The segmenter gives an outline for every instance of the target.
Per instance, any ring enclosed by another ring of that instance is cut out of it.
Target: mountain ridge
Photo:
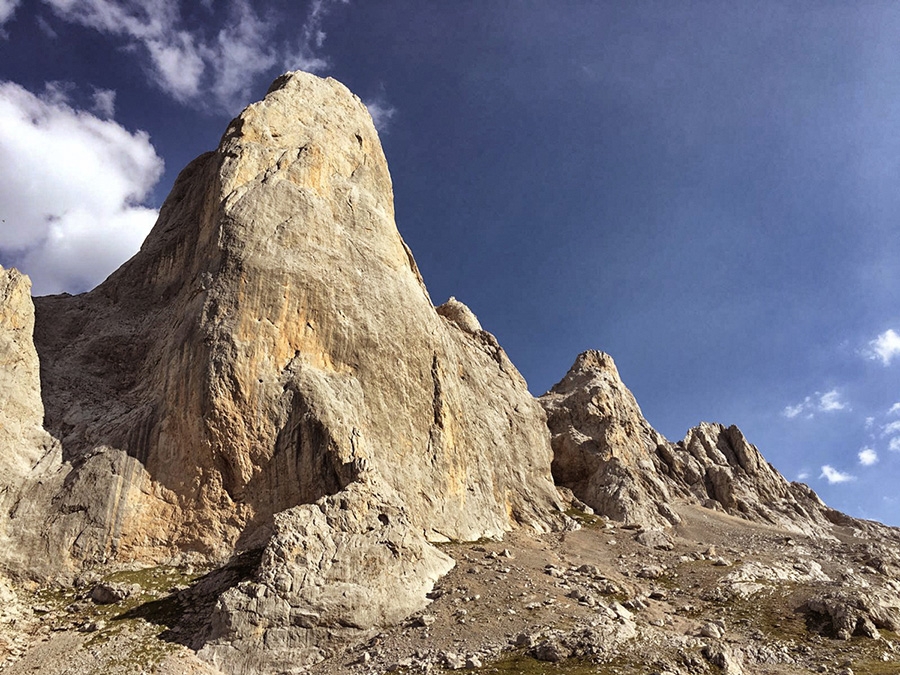
[[[722,557],[696,551],[697,523],[710,523],[720,540],[744,531],[771,549],[786,537],[802,537],[811,551],[834,545],[858,556],[857,539],[876,542],[865,562],[890,573],[900,561],[899,531],[838,513],[824,505],[808,486],[787,482],[735,426],[701,423],[675,444],[651,428],[607,353],[584,351],[558,385],[536,400],[494,336],[456,298],[434,307],[411,252],[394,224],[391,179],[377,133],[361,101],[337,81],[294,72],[276,79],[263,101],[251,105],[228,126],[216,151],[199,156],[181,172],[140,252],[88,294],[29,298],[27,276],[0,268],[0,411],[0,592],[14,609],[11,633],[38,658],[45,648],[29,638],[39,615],[52,614],[65,639],[88,644],[75,633],[111,635],[98,619],[102,606],[126,603],[117,620],[145,620],[114,645],[126,651],[146,642],[183,645],[171,668],[200,673],[330,672],[344,657],[388,632],[432,625],[428,607],[444,607],[437,642],[456,638],[467,613],[440,602],[470,583],[509,589],[506,597],[490,591],[495,610],[540,586],[554,609],[547,617],[564,625],[570,606],[553,594],[602,611],[590,628],[624,649],[649,635],[633,616],[659,600],[665,649],[681,644],[678,631],[701,629],[677,615],[674,600],[651,584],[680,566]],[[900,628],[900,588],[886,582],[867,605],[861,598],[864,578],[852,575],[843,597],[817,588],[797,611],[829,618],[844,637]],[[731,579],[700,575],[696,584],[713,583],[707,604],[762,592],[774,583],[833,585],[837,568],[822,573],[804,553],[787,569],[761,548],[762,561]],[[535,658],[557,653],[561,660],[605,653],[596,640],[555,632],[553,648],[514,642]],[[30,610],[54,583],[71,609]],[[700,659],[727,672],[739,659],[729,647]],[[418,665],[456,668],[446,649]],[[663,565],[635,566],[630,559],[648,551]],[[509,581],[515,556],[522,556],[523,582]],[[172,586],[148,592],[144,571]],[[159,635],[144,634],[148,616],[167,626]],[[599,596],[630,595],[631,609]],[[484,548],[507,539],[517,552]],[[590,555],[607,566],[602,574],[591,569]]]

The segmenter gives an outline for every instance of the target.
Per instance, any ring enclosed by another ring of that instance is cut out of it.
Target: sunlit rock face
[[[51,473],[29,501],[32,520],[43,509],[42,546],[61,570],[108,560],[161,561],[188,554],[223,559],[236,549],[265,545],[276,513],[335,494],[373,471],[398,495],[411,526],[432,540],[494,537],[520,524],[550,528],[560,507],[549,469],[552,454],[543,412],[493,336],[483,331],[472,313],[455,300],[439,313],[431,302],[413,258],[395,227],[391,180],[376,131],[363,103],[339,82],[295,72],[278,78],[263,101],[250,106],[229,125],[217,150],[199,157],[181,173],[141,251],[91,293],[37,298],[34,340],[40,358],[41,390],[32,353],[23,405],[33,412],[12,415],[39,421],[42,390],[46,429],[62,444]],[[34,444],[14,461],[33,466]]]
[[[673,444],[653,429],[644,417],[633,395],[623,383],[610,355],[590,350],[580,355],[565,377],[540,399],[547,413],[554,451],[553,474],[558,484],[570,488],[577,497],[602,514],[618,520],[649,526],[665,527],[679,523],[675,505],[680,501],[700,504],[748,519],[777,525],[793,531],[824,535],[831,512],[807,486],[790,483],[766,462],[755,446],[751,445],[737,427],[703,423],[691,429],[683,440]]]

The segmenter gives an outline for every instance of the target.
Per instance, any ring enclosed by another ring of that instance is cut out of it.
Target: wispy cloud
[[[871,466],[878,462],[878,456],[875,450],[867,447],[859,450],[858,457],[859,463],[863,466]]]
[[[893,404],[890,408],[887,413],[887,415],[900,415],[900,402],[898,402]]]
[[[888,329],[869,342],[867,350],[864,350],[864,354],[869,358],[873,360],[880,359],[884,366],[890,365],[894,358],[900,356],[900,335],[894,329]]]
[[[900,452],[900,437],[895,437],[890,440],[888,447],[890,451],[896,452]]]
[[[807,471],[801,471],[797,476],[797,481],[802,481],[807,479],[811,476],[810,475]]]
[[[389,123],[396,113],[396,109],[385,101],[382,97],[377,99],[364,102],[371,116],[376,129],[381,133],[385,133],[389,127]]]
[[[820,478],[825,478],[829,484],[837,484],[855,480],[855,476],[840,471],[829,465],[823,465],[821,468]]]
[[[2,28],[4,24],[12,18],[21,0],[0,0],[0,28]],[[0,32],[0,37],[2,37],[2,32]]]
[[[900,420],[896,420],[887,424],[882,427],[882,436],[900,435]]]
[[[840,400],[840,396],[838,390],[832,390],[821,395],[819,399],[819,410],[825,412],[841,410],[846,409],[846,404]]]
[[[250,89],[259,77],[272,71],[276,67],[321,72],[329,65],[321,51],[326,36],[322,25],[333,6],[347,0],[313,0],[305,21],[294,44],[276,41],[275,36],[280,19],[274,16],[260,17],[249,0],[231,0],[222,28],[210,33],[188,27],[183,18],[178,0],[157,0],[116,2],[112,0],[44,0],[58,18],[123,39],[143,60],[149,79],[164,92],[181,103],[203,108],[217,108],[233,114],[248,102]],[[207,9],[215,13],[212,4]]]
[[[112,119],[115,115],[115,108],[116,92],[113,90],[95,88],[92,95],[93,101],[92,112],[103,118]]]
[[[13,83],[0,81],[0,175],[0,214],[4,222],[0,232],[0,252],[32,277],[35,294],[82,291],[94,286],[137,250],[156,219],[157,212],[140,205],[160,177],[164,165],[144,132],[131,132],[116,123],[71,106],[66,99],[66,87],[55,84],[38,96]]]
[[[293,70],[298,69],[314,73],[319,73],[325,70],[329,65],[329,60],[321,53],[327,35],[323,28],[324,21],[335,5],[342,4],[348,4],[349,0],[313,0],[310,4],[309,10],[296,46],[283,58],[282,65],[285,70]]]
[[[824,393],[818,392],[811,396],[807,396],[803,401],[795,405],[788,405],[782,411],[782,415],[790,420],[804,414],[808,418],[813,417],[816,412],[833,412],[847,409],[847,403],[843,401],[839,392],[836,388]]]

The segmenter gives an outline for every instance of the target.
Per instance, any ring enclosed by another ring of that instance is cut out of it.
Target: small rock
[[[453,652],[444,652],[441,657],[446,668],[450,670],[458,670],[465,667],[465,660],[459,655]]]
[[[646,530],[639,533],[635,536],[635,541],[642,545],[653,549],[670,551],[674,549],[674,543],[670,537],[660,530]]]
[[[649,565],[640,569],[637,574],[638,578],[653,579],[657,579],[663,575],[663,569],[659,566],[653,565]]]
[[[101,630],[106,627],[105,621],[101,620],[97,620],[95,621],[90,621],[83,625],[80,629],[81,632],[87,633],[96,632]]]
[[[536,644],[536,636],[532,634],[526,632],[522,632],[517,636],[514,644],[518,647],[531,648]]]
[[[436,620],[436,616],[429,614],[423,614],[423,615],[416,617],[413,622],[413,627],[428,627],[434,624]]]
[[[552,640],[545,640],[534,647],[530,652],[533,657],[537,660],[546,662],[557,663],[566,659],[569,655],[562,645]]]
[[[719,639],[723,637],[723,631],[716,623],[709,622],[702,625],[700,629],[700,636],[708,638]]]
[[[133,589],[123,584],[105,582],[95,585],[90,594],[91,600],[98,604],[114,604],[122,601],[133,595]]]

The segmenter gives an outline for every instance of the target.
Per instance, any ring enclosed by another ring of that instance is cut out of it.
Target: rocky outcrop
[[[9,509],[7,501],[15,495],[28,475],[53,443],[53,439],[43,430],[44,407],[41,398],[38,356],[33,345],[34,311],[30,293],[31,285],[29,278],[14,269],[6,270],[0,267],[0,506],[5,506],[0,515]]]
[[[390,175],[374,128],[363,104],[339,83],[298,72],[279,78],[263,101],[250,106],[230,125],[216,151],[199,157],[181,173],[141,251],[93,292],[36,299],[35,341],[40,355],[47,427],[62,443],[63,461],[72,467],[58,493],[47,497],[90,523],[60,525],[56,508],[46,528],[53,557],[71,566],[111,559],[165,560],[191,552],[222,559],[238,548],[265,543],[276,513],[338,493],[369,469],[379,472],[404,501],[411,524],[433,540],[495,537],[518,524],[548,528],[560,504],[548,470],[551,454],[543,413],[497,342],[458,300],[434,308],[412,257],[394,225]]]
[[[0,547],[1,555],[14,567],[41,567],[45,552],[31,545],[42,529],[45,510],[26,497],[34,477],[45,478],[52,476],[60,463],[60,444],[43,429],[44,408],[41,396],[38,356],[32,340],[34,325],[34,308],[30,294],[31,284],[29,278],[14,269],[5,270],[0,266]],[[37,519],[31,517],[36,510],[40,513]],[[47,501],[38,499],[42,506]]]
[[[0,552],[0,565],[21,574],[73,573],[83,566],[126,561],[148,564],[197,558],[222,562],[235,552],[265,546],[268,553],[252,587],[224,600],[215,624],[243,645],[242,618],[254,613],[253,636],[288,649],[313,643],[338,625],[365,631],[422,606],[426,590],[449,562],[425,542],[496,537],[521,524],[542,530],[554,527],[563,507],[549,471],[552,454],[543,411],[493,336],[483,330],[472,312],[454,298],[435,309],[413,258],[394,225],[391,179],[375,129],[363,103],[336,81],[292,72],[276,80],[264,100],[248,107],[228,128],[217,150],[197,158],[181,173],[141,251],[89,294],[37,298],[34,340],[41,361],[39,388],[26,283],[7,273],[3,294],[4,350],[20,360],[11,372],[21,409],[4,408],[6,443],[17,446],[1,484],[20,506],[10,511],[10,545]],[[40,477],[23,478],[44,450],[22,434],[41,435],[40,418],[58,442],[55,457]],[[287,597],[257,606],[271,584]],[[407,594],[378,585],[400,577]],[[332,591],[338,587],[351,593],[339,602]],[[286,544],[309,546],[303,555]]]
[[[702,423],[689,431],[682,441],[672,444],[649,425],[630,391],[624,386],[610,355],[590,350],[580,355],[566,376],[540,399],[548,415],[554,453],[553,478],[602,515],[650,527],[676,524],[679,518],[673,506],[682,499],[752,520],[769,523],[793,531],[824,536],[831,523],[830,510],[804,485],[790,483],[766,462],[755,446],[751,445],[736,426]]]
[[[436,580],[454,566],[453,560],[426,542],[421,533],[412,528],[402,503],[390,488],[374,477],[309,505],[298,506],[276,515],[276,531],[266,548],[255,580],[245,582],[223,594],[213,612],[207,644],[199,654],[228,673],[254,673],[269,669],[282,670],[314,664],[334,654],[332,644],[361,640],[425,607],[426,595]]]
[[[848,640],[854,636],[861,636],[877,639],[881,638],[878,629],[896,632],[900,627],[900,598],[895,593],[872,590],[862,593],[849,591],[835,591],[818,594],[808,599],[801,608],[807,615],[809,628],[835,639]]]
[[[662,479],[663,464],[657,450],[668,442],[646,422],[634,397],[622,382],[612,358],[603,352],[588,351],[580,355],[565,377],[540,399],[547,413],[554,454],[552,472],[557,483],[571,489],[577,497],[597,512],[616,520],[652,525],[668,525],[678,519],[669,506],[672,500],[668,484]]]

